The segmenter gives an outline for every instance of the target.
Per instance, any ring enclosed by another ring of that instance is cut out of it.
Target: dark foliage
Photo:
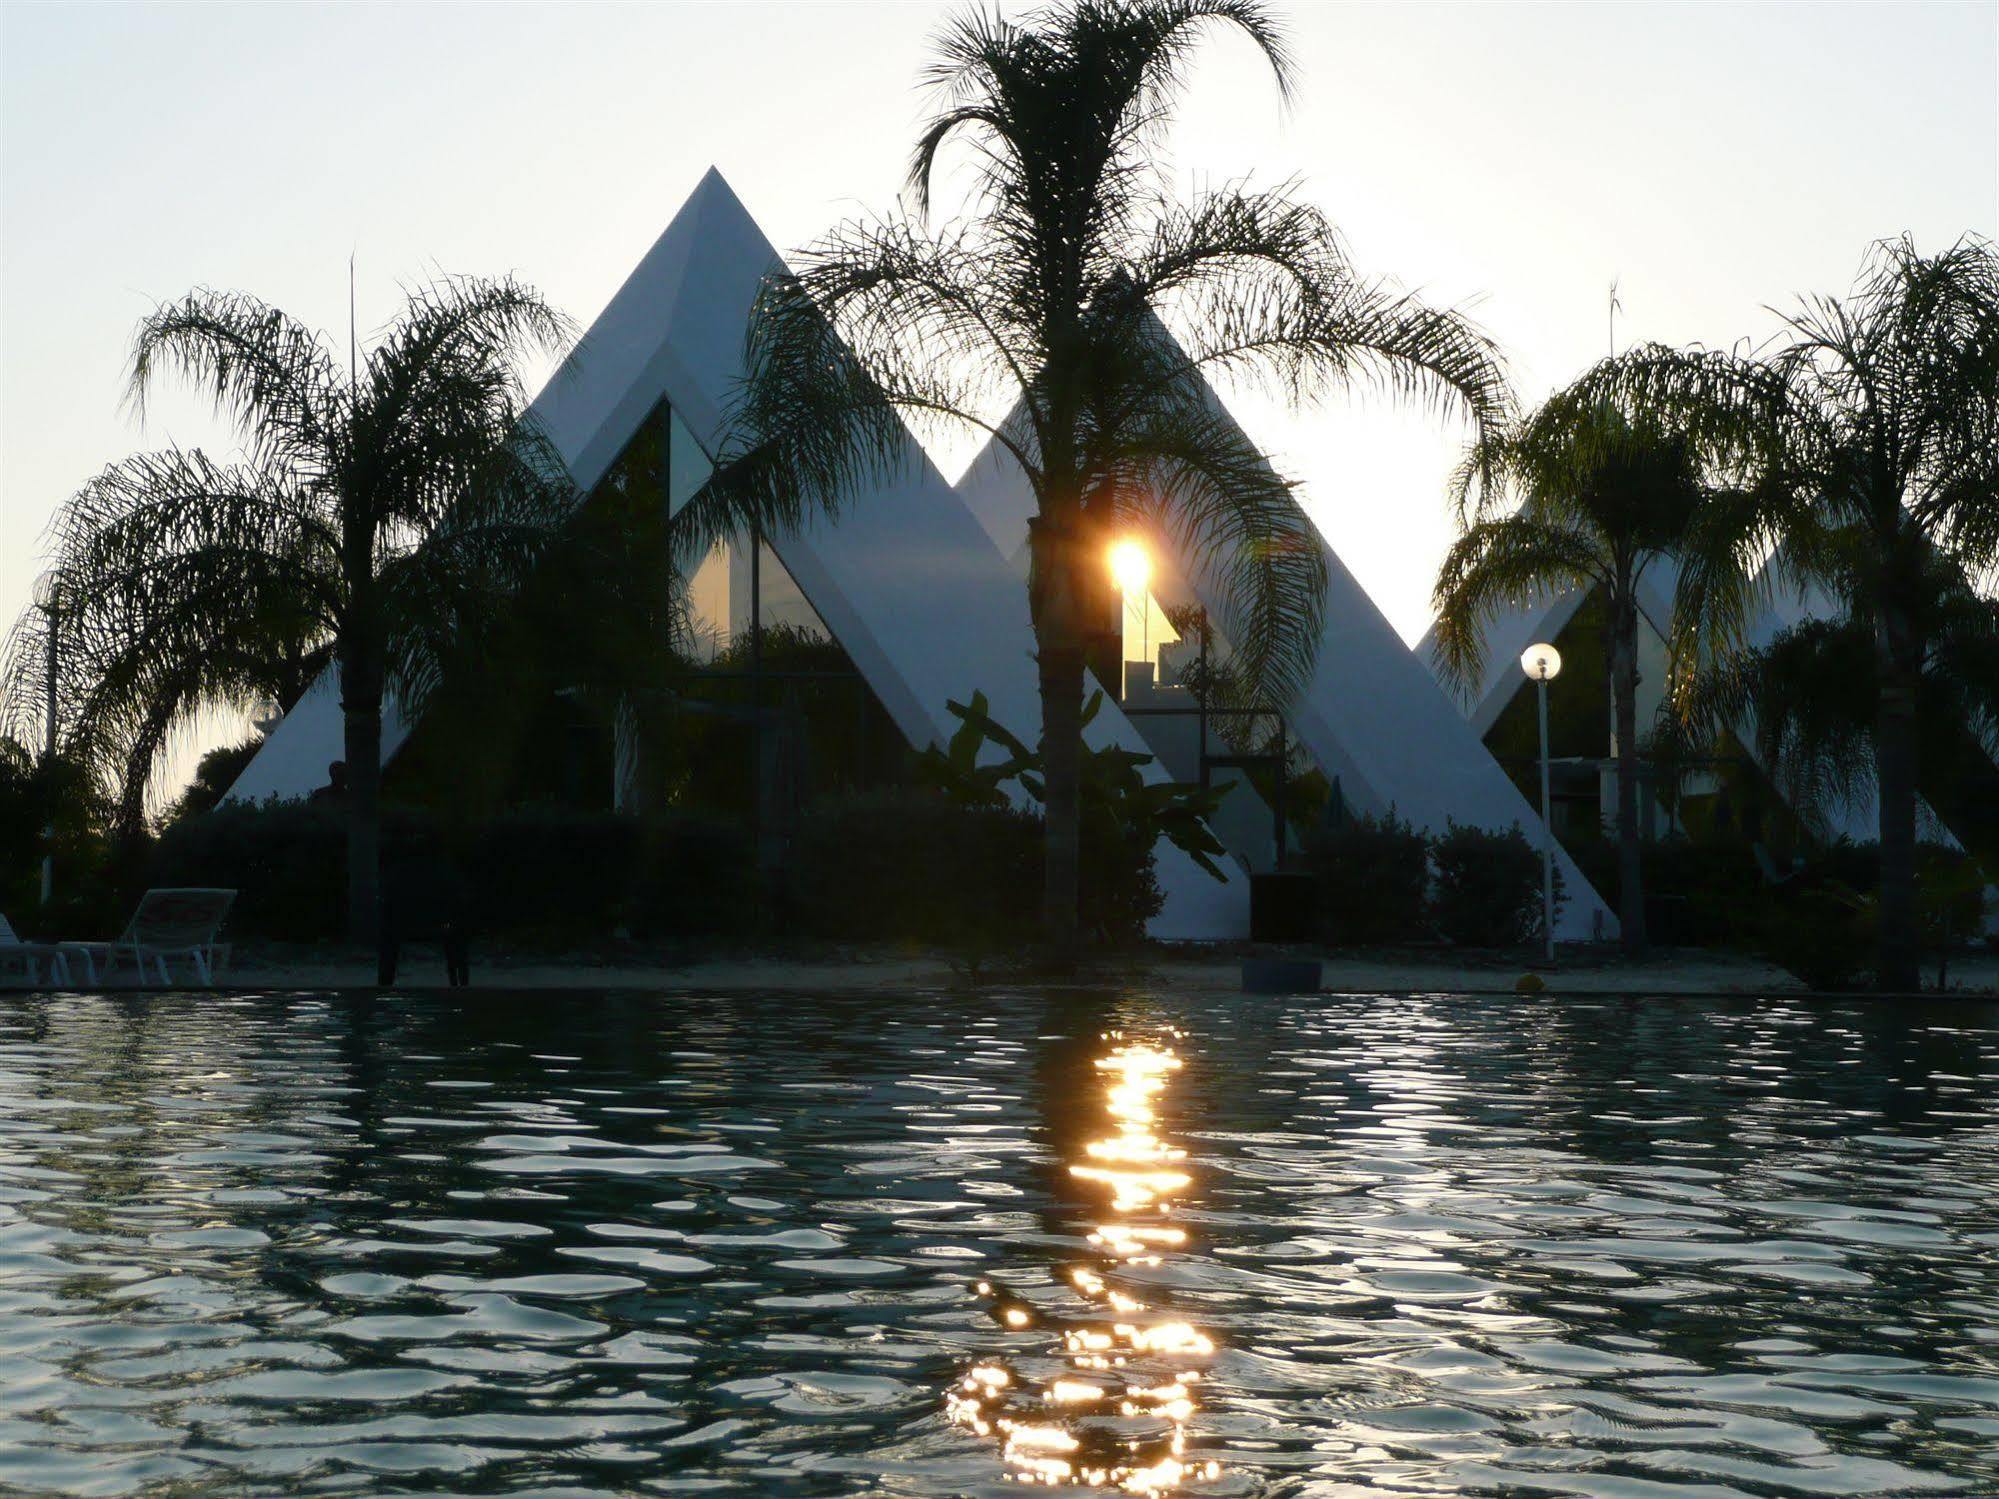
[[[254,757],[264,742],[261,736],[252,736],[239,743],[213,748],[203,755],[189,784],[167,808],[162,818],[163,825],[202,814],[217,806]]]
[[[621,926],[636,937],[725,937],[747,932],[756,919],[757,901],[746,837],[730,825],[690,818],[647,821],[601,813],[529,809],[470,826],[394,807],[385,818],[383,867],[446,868],[464,882],[475,926],[482,932],[535,941],[605,937]],[[163,834],[150,873],[151,884],[220,884],[240,891],[230,927],[239,935],[298,941],[326,939],[342,930],[345,821],[335,807],[294,802],[224,808],[174,824]]]
[[[806,813],[793,846],[787,891],[790,925],[803,934],[833,940],[929,943],[984,950],[1026,945],[1038,932],[1042,818],[1001,802],[971,805],[928,791],[875,793],[827,804]],[[1099,808],[1086,807],[1082,830],[1082,924],[1097,940],[1110,943],[1136,942],[1164,902],[1154,872],[1150,837],[1134,835]]]
[[[1114,836],[1130,841],[1135,850],[1151,851],[1162,838],[1173,843],[1216,880],[1226,879],[1217,859],[1226,857],[1226,850],[1209,825],[1229,787],[1172,781],[1148,783],[1141,772],[1156,757],[1110,745],[1099,748],[1085,745],[1080,757],[1080,798],[1084,819],[1099,822],[1098,841]],[[920,781],[965,806],[999,805],[1005,800],[1004,785],[1015,780],[1037,804],[1046,805],[1046,775],[1042,750],[1033,749],[991,717],[983,692],[973,692],[969,704],[946,702],[961,726],[945,747],[929,746],[917,757],[916,768]],[[1105,695],[1095,691],[1081,714],[1085,728],[1101,710]],[[981,759],[989,747],[1002,752],[1004,760]]]
[[[121,870],[124,852],[105,832],[107,805],[88,764],[64,756],[36,759],[13,740],[0,737],[0,908],[21,936],[42,940],[98,935],[123,913],[113,914],[122,894]],[[54,857],[54,899],[47,907],[40,904],[41,865],[45,854]]]
[[[1541,856],[1518,826],[1496,831],[1451,823],[1446,833],[1431,843],[1434,872],[1430,915],[1440,935],[1459,946],[1506,947],[1537,939],[1542,932],[1543,884]],[[1558,869],[1555,894],[1558,913],[1565,898]]]
[[[1687,944],[1756,954],[1793,974],[1814,990],[1837,991],[1856,987],[1871,975],[1877,931],[1878,846],[1841,841],[1789,859],[1772,857],[1768,875],[1748,843],[1733,841],[1706,844],[1671,839],[1647,847],[1653,898],[1677,903]],[[1958,849],[1926,843],[1917,850],[1917,901],[1923,957],[1946,976],[1949,956],[1977,940],[1985,879],[1975,861]],[[1591,881],[1610,877],[1615,865],[1609,844],[1593,843],[1577,847],[1577,860]]]
[[[1322,829],[1306,843],[1306,862],[1317,880],[1319,929],[1323,940],[1340,946],[1417,940],[1427,935],[1428,844],[1424,836],[1391,812],[1384,818],[1359,817],[1338,828]]]
[[[964,807],[937,795],[890,792],[856,797],[812,811],[803,818],[794,846],[788,892],[798,931],[833,940],[935,942],[983,947],[1001,945],[1030,934],[1038,911],[1040,819],[1009,806]]]

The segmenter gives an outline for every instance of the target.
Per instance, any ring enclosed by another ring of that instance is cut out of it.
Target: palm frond
[[[312,462],[333,428],[340,383],[334,359],[325,339],[271,306],[245,294],[198,288],[177,302],[163,306],[142,321],[135,339],[127,398],[142,418],[152,386],[164,372],[174,374],[211,394],[216,410],[234,422],[250,453],[261,462]]]
[[[105,471],[59,511],[55,531],[63,689],[71,713],[66,745],[113,789],[125,830],[135,829],[172,737],[211,711],[266,703],[298,689],[302,660],[322,655],[345,601],[327,582],[332,542],[305,496],[262,468],[216,464],[199,452],[170,451],[138,456]]]
[[[1439,663],[1450,683],[1463,693],[1476,687],[1484,669],[1484,635],[1503,608],[1576,589],[1613,584],[1598,539],[1585,532],[1522,513],[1471,524],[1447,553],[1434,587],[1433,603],[1437,616],[1435,639]]]
[[[1173,553],[1211,569],[1219,600],[1217,623],[1247,688],[1264,702],[1280,706],[1291,702],[1308,683],[1320,642],[1328,571],[1323,543],[1297,501],[1293,485],[1278,475],[1258,448],[1220,407],[1200,399],[1180,399],[1156,405],[1119,429],[1115,448],[1099,458],[1116,511],[1159,526],[1170,538]]]
[[[719,540],[759,529],[778,532],[797,528],[817,514],[835,515],[861,491],[895,477],[915,455],[895,404],[869,368],[835,330],[819,299],[826,297],[837,312],[849,305],[831,268],[817,284],[784,273],[767,278],[753,309],[746,350],[747,372],[731,408],[712,474],[674,518],[678,556],[698,560]],[[940,407],[949,405],[941,389],[935,393]]]
[[[366,375],[335,450],[337,484],[350,511],[363,511],[382,529],[428,533],[479,484],[492,482],[496,455],[517,453],[525,463],[547,449],[530,425],[519,367],[524,356],[561,354],[574,339],[574,325],[514,279],[442,278],[416,290],[386,337],[368,353]],[[546,484],[555,484],[560,462],[536,464]]]

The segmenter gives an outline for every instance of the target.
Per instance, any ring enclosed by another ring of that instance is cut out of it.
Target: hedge
[[[968,807],[930,790],[866,794],[820,806],[804,815],[790,851],[784,888],[786,915],[801,933],[829,939],[923,942],[990,948],[1033,942],[1040,932],[1043,821],[1036,813],[1008,807]],[[1137,940],[1163,903],[1150,850],[1137,848],[1106,820],[1086,817],[1082,831],[1081,925],[1099,940],[1114,943]]]
[[[1498,832],[1452,824],[1444,835],[1431,839],[1391,813],[1384,818],[1356,817],[1340,827],[1320,830],[1305,846],[1305,861],[1318,883],[1318,937],[1333,945],[1392,944],[1438,938],[1461,946],[1508,947],[1537,938],[1541,930],[1543,897],[1540,855],[1517,826]],[[1557,874],[1557,906],[1565,898]]]
[[[690,818],[643,822],[616,814],[534,810],[510,813],[470,827],[392,806],[384,811],[382,874],[387,888],[447,875],[462,883],[476,929],[551,940],[607,935],[620,926],[640,937],[738,934],[756,920],[757,904],[746,835],[729,824]],[[259,806],[229,806],[173,824],[161,837],[149,878],[154,885],[219,885],[238,889],[231,931],[284,940],[317,940],[337,935],[345,923],[346,822],[338,807],[283,801]]]
[[[622,929],[638,938],[731,938],[762,931],[840,941],[894,941],[994,947],[1035,941],[1040,929],[1042,822],[1036,814],[1004,807],[968,809],[930,792],[894,792],[823,804],[802,815],[769,888],[755,875],[748,831],[738,822],[679,816],[651,819],[549,808],[513,811],[470,826],[413,808],[384,808],[382,886],[398,903],[424,904],[446,887],[480,933],[551,942],[592,940]],[[346,824],[341,808],[307,802],[273,802],[255,806],[231,805],[178,821],[163,833],[146,876],[151,885],[223,885],[239,891],[230,926],[237,935],[296,941],[332,939],[345,927]],[[1133,941],[1163,903],[1149,849],[1140,849],[1103,819],[1085,819],[1082,924],[1102,942]]]

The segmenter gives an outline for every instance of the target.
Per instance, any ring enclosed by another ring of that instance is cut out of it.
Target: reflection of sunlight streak
[[[946,1416],[981,1436],[998,1436],[1010,1476],[1020,1482],[1050,1486],[1081,1484],[1149,1496],[1168,1496],[1186,1482],[1218,1476],[1218,1462],[1186,1460],[1187,1426],[1195,1412],[1200,1371],[1184,1363],[1213,1355],[1214,1342],[1190,1323],[1153,1311],[1145,1302],[1106,1281],[1122,1267],[1159,1265],[1163,1251],[1185,1245],[1186,1231],[1162,1221],[1192,1178],[1175,1167],[1187,1154],[1153,1134],[1157,1104],[1182,1061],[1169,1047],[1129,1041],[1112,1032],[1110,1052],[1094,1061],[1097,1071],[1108,1074],[1105,1103],[1117,1133],[1084,1146],[1087,1161],[1069,1165],[1071,1176],[1108,1194],[1109,1220],[1095,1225],[1087,1241],[1105,1257],[1098,1266],[1072,1266],[1066,1278],[1083,1300],[1102,1307],[1111,1317],[1064,1320],[986,1280],[976,1285],[979,1296],[994,1299],[993,1315],[1010,1331],[1024,1331],[1041,1322],[1060,1335],[1054,1351],[1074,1371],[1055,1378],[1037,1392],[1019,1386],[1011,1373],[996,1362],[975,1366],[946,1397]]]

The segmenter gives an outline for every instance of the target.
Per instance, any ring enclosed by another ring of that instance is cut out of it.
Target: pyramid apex
[[[731,185],[716,165],[711,164],[701,176],[689,197],[689,202],[716,195],[722,195],[732,201],[740,202]]]

